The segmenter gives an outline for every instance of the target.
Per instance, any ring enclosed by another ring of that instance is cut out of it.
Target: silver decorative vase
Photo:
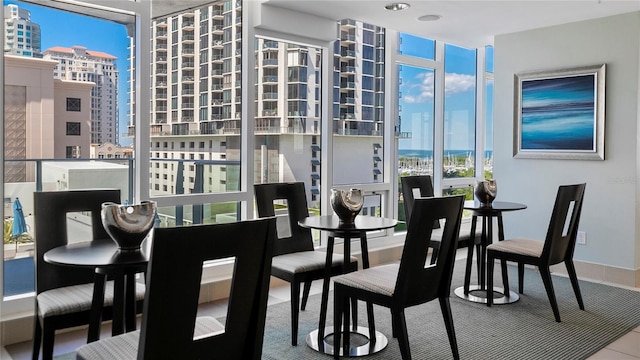
[[[496,197],[497,193],[497,185],[496,180],[491,179],[491,180],[478,181],[476,185],[475,191],[476,199],[480,201],[480,203],[485,205],[489,205],[493,202]]]
[[[111,202],[106,202],[102,204],[101,215],[102,223],[104,228],[117,245],[121,251],[139,251],[142,242],[153,228],[156,214],[156,202],[152,201],[144,201],[139,204],[133,205],[128,205],[118,204]]]
[[[331,196],[330,201],[334,211],[339,218],[341,223],[348,224],[353,224],[356,216],[360,213],[364,200],[364,193],[362,189],[351,189],[347,191],[338,189],[331,189]]]

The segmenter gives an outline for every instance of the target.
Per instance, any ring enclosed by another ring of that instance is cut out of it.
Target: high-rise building
[[[339,40],[335,42],[334,49],[334,88],[339,91],[339,96],[334,96],[334,109],[333,114],[334,124],[333,131],[338,134],[349,135],[381,135],[384,118],[384,28],[346,19],[339,22]]]
[[[10,4],[4,7],[4,53],[9,54],[32,57],[41,57],[41,37],[40,26],[36,23],[30,21],[30,12],[24,9],[20,9],[16,4]]]
[[[73,81],[91,82],[95,84],[91,92],[91,101],[90,105],[91,113],[91,134],[90,143],[100,145],[106,143],[119,144],[118,101],[118,83],[119,73],[116,62],[117,58],[104,52],[89,50],[82,46],[75,46],[71,48],[55,47],[43,51],[43,58],[59,62],[54,69],[54,78]]]
[[[198,173],[192,162],[239,160],[242,117],[241,71],[253,71],[255,75],[255,165],[254,182],[304,181],[311,194],[319,194],[319,181],[321,101],[321,49],[258,37],[252,46],[256,62],[255,69],[242,69],[242,2],[222,1],[201,8],[155,20],[152,27],[151,158],[151,191],[160,194],[237,190],[238,175],[221,165]],[[381,144],[383,117],[384,29],[350,20],[336,24],[337,33],[334,66],[334,86],[333,133],[340,135],[342,142],[371,149],[372,162],[364,161],[357,163],[366,171],[354,171],[361,177],[354,182],[371,182],[382,181],[375,159],[381,160],[376,154]],[[184,168],[184,174],[176,173]]]

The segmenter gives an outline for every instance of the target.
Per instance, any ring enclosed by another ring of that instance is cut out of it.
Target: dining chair
[[[260,359],[262,352],[270,272],[276,227],[274,217],[230,223],[155,229],[147,275],[147,288],[140,330],[104,339],[81,346],[76,351],[77,359],[91,360],[160,359]],[[198,303],[204,262],[213,260],[234,261],[226,318],[221,322],[211,316],[198,316]]]
[[[277,216],[278,222],[278,238],[275,245],[271,274],[280,279],[290,283],[291,303],[291,342],[293,346],[297,345],[299,311],[305,309],[312,281],[324,278],[327,258],[327,253],[315,250],[311,230],[297,225],[299,221],[309,216],[304,182],[292,182],[290,183],[279,183],[257,184],[254,187],[258,216],[263,217]],[[343,256],[339,254],[332,254],[331,276],[343,273]],[[357,258],[352,256],[347,271],[356,271],[358,266]],[[276,212],[276,206],[280,209],[286,207],[286,215],[279,216],[280,211]],[[300,283],[304,283],[302,303],[300,304]]]
[[[524,289],[524,264],[535,265],[539,270],[556,322],[561,321],[551,276],[550,266],[564,262],[580,309],[585,310],[573,261],[573,256],[586,185],[586,183],[571,185],[564,185],[559,187],[547,231],[545,241],[523,238],[515,238],[506,240],[487,246],[487,285],[489,290],[493,289],[493,272],[495,259],[517,262],[518,266],[518,273],[519,293],[522,294]],[[508,293],[509,286],[507,274],[503,271],[503,284],[506,293]],[[488,291],[487,306],[491,306],[493,302],[493,291]]]
[[[68,244],[68,236],[71,231],[67,226],[69,220],[68,213],[85,212],[90,214],[91,237],[87,241],[110,239],[101,223],[101,205],[105,202],[121,202],[120,189],[93,189],[83,190],[34,192],[36,288],[36,305],[32,355],[33,360],[39,359],[40,348],[42,344],[42,358],[46,360],[53,357],[55,330],[90,324],[95,277],[104,279],[92,269],[77,267],[68,267],[50,264],[44,261],[44,255],[48,250]],[[106,286],[102,319],[108,320],[112,318],[114,286],[112,281],[107,281]],[[144,284],[137,284],[136,289],[137,308],[141,310],[142,301],[144,296]]]
[[[367,301],[390,309],[392,318],[392,335],[397,338],[403,359],[411,359],[405,312],[406,308],[438,299],[440,304],[451,349],[456,360],[459,356],[449,299],[453,270],[464,201],[464,195],[415,199],[412,212],[413,220],[409,225],[400,263],[382,265],[335,277],[334,284],[334,359],[340,359],[341,340],[343,345],[342,354],[348,354],[350,343],[348,334],[342,341],[343,329],[349,329],[349,301],[355,299]],[[428,259],[428,247],[433,231],[433,223],[438,220],[444,221],[439,255],[433,265]],[[369,323],[369,339],[375,339],[375,326]]]
[[[412,175],[401,177],[401,184],[406,223],[409,225],[412,213],[412,207],[416,197],[434,197],[434,192],[431,175]],[[482,227],[477,225],[477,216],[472,216],[471,221],[462,223],[459,234],[458,248],[465,248],[470,246],[470,244],[475,244],[477,253],[480,254],[480,245],[479,240],[482,235]],[[431,242],[429,246],[432,250],[431,263],[435,263],[440,247],[440,239],[441,233],[439,221],[434,221],[434,227],[435,231],[432,234]],[[480,273],[480,256],[477,260],[478,273]],[[472,270],[469,267],[468,271]]]

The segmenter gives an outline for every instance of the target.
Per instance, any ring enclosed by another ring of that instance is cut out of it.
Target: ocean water
[[[429,150],[419,149],[420,150],[412,149],[398,149],[398,156],[401,157],[427,158],[433,158],[433,151]],[[459,156],[466,156],[470,154],[473,157],[475,157],[475,150],[448,150],[444,152],[444,156],[450,156],[454,157]],[[486,159],[492,157],[492,150],[485,150],[484,155]]]

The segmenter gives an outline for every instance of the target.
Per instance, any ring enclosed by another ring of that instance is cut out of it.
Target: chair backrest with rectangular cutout
[[[275,217],[231,223],[172,228],[159,228],[154,230],[151,254],[147,275],[147,290],[145,298],[138,354],[138,359],[203,359],[208,358],[231,359],[260,359],[262,348],[273,247],[275,239]],[[224,332],[193,340],[203,267],[205,260],[235,259]]]
[[[405,306],[410,306],[426,302],[441,296],[448,296],[450,289],[464,201],[464,195],[415,199],[413,211],[414,220],[409,225],[403,251],[394,295],[397,301]],[[427,262],[428,247],[433,227],[428,225],[442,219],[444,226],[442,233],[439,255],[435,264]]]
[[[44,261],[44,254],[51,249],[68,244],[67,215],[74,212],[90,212],[91,229],[92,237],[85,240],[90,241],[101,239],[106,240],[111,239],[101,223],[101,205],[105,202],[121,203],[121,194],[119,189],[89,189],[82,190],[39,192],[34,192],[35,241],[36,261],[36,293],[39,294],[50,289],[93,282],[94,278],[94,269],[88,268],[73,268],[49,264]]]
[[[401,177],[401,183],[404,205],[406,223],[409,224],[412,212],[413,205],[415,200],[414,189],[417,189],[420,197],[434,197],[434,191],[431,176],[429,175],[415,175],[413,176],[405,176]],[[435,220],[433,227],[435,229],[440,228],[439,222]]]
[[[297,222],[309,216],[304,182],[292,182],[290,183],[279,183],[257,184],[254,187],[258,217],[265,217],[275,216],[276,212],[274,206],[274,202],[280,201],[286,203],[287,219],[287,223],[282,225],[288,228],[287,236],[283,236],[279,232],[274,251],[274,255],[279,255],[303,251],[310,251],[314,250],[313,239],[310,229],[299,226]],[[277,226],[281,229],[281,225]]]
[[[581,184],[559,186],[546,237],[542,257],[547,259],[550,265],[556,264],[564,261],[565,259],[572,258],[576,240],[586,185],[586,183]]]

